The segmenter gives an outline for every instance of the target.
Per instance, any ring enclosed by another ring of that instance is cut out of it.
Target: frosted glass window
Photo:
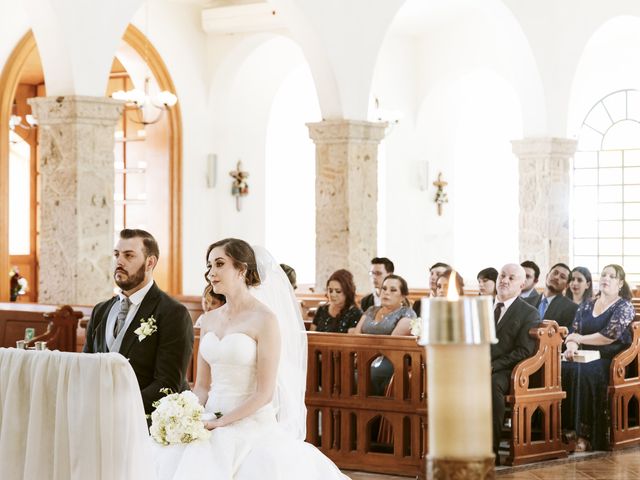
[[[573,264],[585,266],[591,270],[596,282],[603,267],[612,263],[623,264],[629,280],[640,281],[640,93],[635,90],[620,90],[606,96],[594,104],[585,117],[578,138],[578,147],[573,161],[572,180],[572,242]]]
[[[598,179],[598,169],[578,169],[574,171],[574,175],[573,179],[576,186],[585,185],[597,185]]]
[[[593,168],[598,168],[598,152],[593,152],[576,152],[574,159],[574,169]]]
[[[601,151],[599,154],[599,167],[618,167],[622,166],[622,151]]]
[[[622,192],[623,190],[621,186],[605,186],[599,188],[598,199],[599,202],[618,202],[622,201]]]
[[[25,142],[15,133],[11,137],[9,161],[9,255],[29,255],[31,250],[30,239],[30,223],[31,205],[30,200],[31,192],[30,157],[31,153],[29,144]]]
[[[640,166],[640,150],[625,150],[624,153],[624,165],[627,166]]]
[[[598,214],[599,220],[622,220],[623,216],[623,212],[622,203],[603,203],[598,206]]]

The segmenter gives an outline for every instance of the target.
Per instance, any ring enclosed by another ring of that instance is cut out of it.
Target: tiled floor
[[[564,461],[556,461],[522,467],[501,469],[496,472],[496,480],[633,480],[640,480],[640,448],[635,448],[591,457],[569,459]],[[354,480],[406,480],[410,477],[403,477],[348,471],[343,472]]]

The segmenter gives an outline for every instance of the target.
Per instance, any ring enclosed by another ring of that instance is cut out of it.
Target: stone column
[[[365,291],[369,289],[368,273],[371,259],[376,256],[377,244],[377,156],[379,142],[384,138],[386,123],[345,120],[328,120],[317,123],[308,124],[310,135],[316,145],[316,285],[319,290],[323,288],[328,277],[337,269],[344,268],[352,272],[358,291]]]
[[[541,279],[545,276],[552,264],[559,262],[569,263],[570,241],[570,214],[569,210],[570,188],[570,159],[575,153],[577,144],[576,140],[563,138],[541,137],[512,141],[513,153],[519,157],[519,243],[520,261],[531,260],[538,264],[541,270]]]
[[[38,121],[40,185],[39,286],[38,302],[58,304],[93,304],[113,295],[111,260],[113,247],[114,177],[114,130],[123,108],[122,102],[106,98],[76,96],[35,98],[30,100],[33,112]]]

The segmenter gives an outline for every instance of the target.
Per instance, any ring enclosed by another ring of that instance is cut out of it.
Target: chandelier
[[[24,121],[26,121],[26,123],[23,122],[23,117],[14,114],[9,117],[9,126],[10,130],[15,131],[15,129],[19,127],[25,130],[29,130],[35,128],[37,122],[33,115],[29,114],[25,115]]]
[[[154,95],[150,95],[149,91],[150,81],[150,76],[146,76],[144,82],[144,89],[142,90],[136,88],[126,91],[121,90],[117,91],[112,94],[113,99],[125,101],[127,105],[136,108],[138,113],[137,118],[130,118],[134,122],[144,126],[157,123],[162,117],[163,113],[172,107],[177,103],[177,99],[176,95],[169,91],[162,91]]]

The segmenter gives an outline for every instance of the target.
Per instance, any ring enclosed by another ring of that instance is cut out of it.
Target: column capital
[[[548,137],[532,137],[519,140],[512,140],[512,150],[514,154],[520,158],[527,157],[538,157],[559,156],[568,158],[574,155],[577,147],[577,140],[568,138]]]
[[[32,107],[33,113],[37,120],[39,125],[43,126],[76,123],[104,126],[112,126],[116,124],[124,107],[124,101],[103,97],[94,97],[70,95],[72,96],[46,97],[29,98],[28,102]]]
[[[310,137],[316,144],[329,143],[378,143],[384,138],[387,126],[387,122],[375,122],[352,120],[341,119],[339,120],[325,120],[315,123],[306,123],[309,130]]]

